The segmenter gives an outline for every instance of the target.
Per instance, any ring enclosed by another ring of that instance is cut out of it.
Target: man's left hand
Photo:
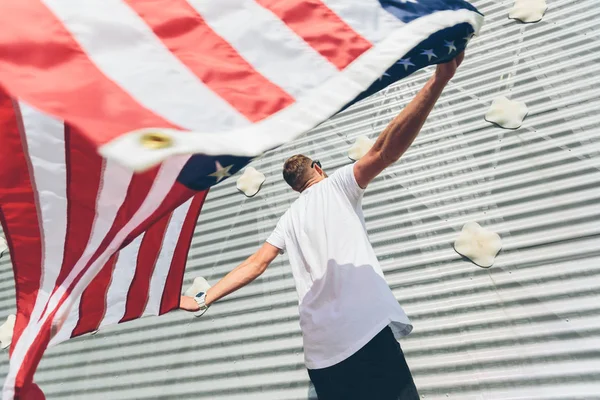
[[[459,54],[452,60],[446,63],[438,64],[436,70],[435,74],[436,78],[440,78],[446,81],[448,81],[453,77],[464,58],[464,51]]]

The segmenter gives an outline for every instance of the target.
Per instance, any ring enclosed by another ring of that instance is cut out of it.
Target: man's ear
[[[320,166],[316,164],[315,163],[314,168],[317,172],[319,175],[324,176],[325,176],[325,174],[321,167],[318,167]]]

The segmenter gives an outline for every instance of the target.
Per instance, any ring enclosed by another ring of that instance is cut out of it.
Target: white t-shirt
[[[365,345],[384,328],[389,325],[397,338],[409,334],[412,329],[411,323],[389,288],[368,237],[361,205],[364,190],[356,183],[352,164],[339,169],[330,177],[306,189],[281,218],[267,242],[288,253],[299,298],[300,325],[303,333],[305,360],[308,369],[326,368],[345,360]]]

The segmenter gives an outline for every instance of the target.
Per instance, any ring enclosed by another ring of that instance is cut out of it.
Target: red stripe
[[[200,212],[208,191],[204,191],[195,195],[187,214],[176,246],[162,296],[159,315],[163,314],[179,307],[180,296],[186,262],[193,235]]]
[[[34,341],[28,349],[23,363],[16,376],[14,389],[15,393],[14,400],[44,400],[45,398],[43,394],[37,385],[33,384],[33,377],[39,363],[46,348],[51,338],[51,326],[49,319],[41,328]]]
[[[21,397],[17,397],[17,399],[21,398],[25,400],[46,400],[46,398],[44,394],[39,387],[39,386],[34,383],[33,383],[29,385],[23,390],[23,394]]]
[[[11,353],[30,317],[37,295],[41,278],[42,253],[41,242],[41,235],[34,189],[29,172],[29,167],[26,156],[27,152],[26,145],[22,140],[20,131],[21,125],[20,117],[15,114],[15,106],[7,94],[0,87],[0,158],[2,165],[0,169],[0,218],[10,251],[15,279],[16,294],[17,316],[11,347]]]
[[[112,274],[118,258],[118,253],[115,253],[108,261],[84,291],[82,295],[79,307],[79,318],[77,324],[72,332],[71,337],[75,337],[96,330],[99,326],[103,319],[107,308],[106,299],[107,292],[112,279]]]
[[[35,107],[52,115],[57,115],[78,127],[85,127],[85,134],[97,145],[103,144],[125,132],[144,127],[177,127],[144,107],[100,71],[90,59],[56,16],[38,0],[21,0],[5,4],[0,15],[0,67],[2,73],[2,81],[7,90]]]
[[[258,72],[226,41],[211,29],[191,5],[185,0],[140,1],[134,0],[126,1],[152,29],[170,51],[213,91],[235,108],[250,121],[255,122],[263,119],[293,103],[294,99],[282,89],[267,79]],[[261,93],[258,99],[256,93]]]
[[[67,225],[65,241],[63,263],[56,282],[60,283],[64,281],[84,252],[90,238],[96,214],[96,203],[102,177],[103,162],[93,146],[78,130],[67,125],[65,129],[65,150],[67,193]]]
[[[356,32],[328,7],[319,0],[256,0],[259,4],[268,9],[280,18],[291,29],[314,49],[340,70],[346,67],[363,53],[372,47],[372,44]]]
[[[136,266],[136,270],[128,293],[126,305],[126,310],[123,317],[119,323],[135,319],[141,317],[146,306],[149,293],[150,283],[162,245],[163,241],[171,216],[170,214],[163,217],[156,222],[146,231],[139,250]]]

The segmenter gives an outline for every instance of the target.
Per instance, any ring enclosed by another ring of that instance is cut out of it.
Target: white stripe
[[[38,202],[43,251],[42,256],[42,276],[38,293],[30,319],[38,319],[54,287],[62,266],[67,222],[66,165],[65,158],[64,123],[38,111],[25,103],[21,102],[19,104],[32,172],[33,187],[36,192]]]
[[[118,259],[113,272],[111,283],[108,289],[106,299],[107,309],[104,317],[100,325],[100,327],[118,323],[125,314],[127,302],[127,297],[137,266],[137,260],[140,247],[145,234],[145,231],[123,249],[119,251]]]
[[[173,212],[163,239],[161,250],[159,254],[151,280],[150,284],[148,300],[143,315],[158,315],[160,311],[160,307],[167,277],[169,273],[177,244],[180,238],[182,228],[187,216],[193,197],[180,206]],[[187,240],[187,238],[182,239]]]
[[[198,11],[213,30],[231,44],[244,59],[250,63],[258,72],[290,94],[295,97],[317,86],[338,73],[337,68],[311,47],[282,21],[270,11],[260,6],[252,0],[221,0],[217,1],[195,0],[187,1]]]
[[[116,235],[105,250],[91,265],[79,281],[75,283],[71,294],[58,309],[56,319],[60,320],[61,316],[68,315],[76,300],[82,293],[102,267],[117,250],[130,233],[156,210],[166,196],[173,185],[179,173],[189,158],[189,156],[178,156],[170,159],[163,163],[158,173],[153,185],[141,206],[134,215]],[[20,339],[16,345],[10,361],[10,368],[4,387],[3,398],[12,400],[14,396],[14,384],[16,376],[23,363],[27,350],[33,342],[39,332],[40,327],[46,322],[50,314],[56,309],[61,298],[66,292],[65,288],[69,287],[85,266],[79,264],[70,272],[62,286],[51,296],[45,313],[37,323],[31,320],[23,332]]]
[[[402,27],[404,23],[383,9],[378,0],[320,0],[332,10],[347,24],[351,27],[359,34],[372,43],[377,44],[387,37],[390,33]]]
[[[56,345],[69,339],[79,320],[79,309],[81,301],[81,295],[75,299],[75,301],[72,306],[71,311],[68,316],[64,323],[54,337],[49,341],[48,347],[52,347]]]
[[[132,177],[132,172],[113,161],[107,161],[103,170],[96,207],[97,213],[92,227],[91,234],[83,254],[76,264],[74,269],[84,267],[96,251],[113,225],[114,220],[121,206],[125,200]],[[80,295],[75,301],[63,325],[57,333],[51,340],[49,345],[53,346],[70,338],[73,330],[77,325],[79,318],[79,304],[81,299]]]
[[[42,275],[40,287],[34,310],[44,305],[54,287],[62,265],[67,222],[66,168],[65,159],[64,123],[41,113],[25,103],[19,102],[24,130],[34,182],[34,189],[37,195],[43,248],[42,261]]]
[[[168,49],[139,15],[121,0],[41,0],[61,20],[90,58],[107,76],[135,98],[140,104],[173,123],[185,128],[203,130],[228,129],[244,126],[250,123],[246,118],[224,100],[213,92],[202,82],[174,55]]]

